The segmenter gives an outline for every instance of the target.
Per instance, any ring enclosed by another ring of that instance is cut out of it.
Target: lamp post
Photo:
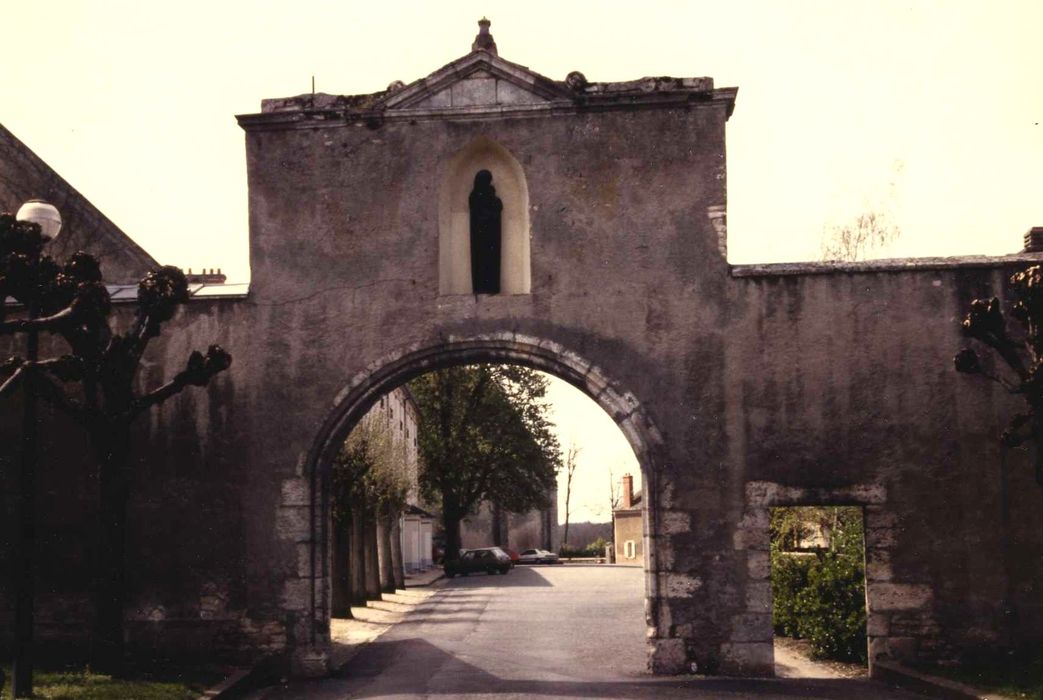
[[[16,618],[15,623],[15,649],[12,678],[12,693],[15,698],[32,697],[32,669],[34,577],[33,562],[35,550],[35,476],[37,464],[37,410],[35,390],[31,381],[25,383],[21,466],[18,481],[18,530],[15,575]],[[46,239],[53,239],[61,228],[62,222],[58,210],[52,205],[40,199],[33,199],[25,203],[17,212],[16,219],[38,224]],[[30,329],[27,340],[27,363],[35,363],[38,359],[38,331]],[[27,303],[27,311],[30,319],[35,319],[40,311],[36,292]],[[38,259],[32,261],[34,271],[38,266]]]

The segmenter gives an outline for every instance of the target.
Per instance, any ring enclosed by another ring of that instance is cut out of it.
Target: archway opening
[[[543,586],[558,594],[592,580],[600,608],[585,617],[586,624],[617,615],[606,611],[606,591],[627,618],[634,651],[630,658],[643,671],[647,645],[646,625],[655,625],[657,592],[654,559],[654,464],[655,434],[634,398],[607,382],[598,370],[574,356],[551,348],[498,341],[462,344],[409,355],[356,380],[342,395],[324,430],[325,435],[312,455],[316,543],[333,542],[333,548],[316,547],[313,563],[315,642],[321,644],[324,630],[329,630],[334,601],[332,579],[338,567],[337,537],[334,531],[333,464],[350,435],[382,412],[384,422],[403,422],[399,429],[405,437],[416,436],[416,451],[422,453],[422,426],[409,427],[409,415],[423,412],[410,407],[409,380],[433,370],[460,367],[481,359],[499,366],[520,366],[550,371],[551,395],[567,397],[562,415],[574,415],[577,401],[586,403],[613,432],[629,456],[613,461],[602,458],[601,439],[595,436],[588,445],[576,445],[572,437],[567,438],[560,458],[566,463],[572,450],[576,466],[570,493],[564,468],[555,483],[559,492],[545,507],[525,510],[498,509],[491,499],[472,507],[464,521],[465,550],[481,550],[497,546],[518,558],[532,559],[530,549],[553,554],[568,564],[548,565],[542,557],[532,563],[516,561],[512,573],[482,581],[475,577],[456,577],[444,591],[466,590],[468,594],[494,595],[492,588],[530,589],[537,596],[549,592],[534,590]],[[402,578],[436,566],[435,559],[447,556],[439,502],[421,497],[399,512],[397,537]],[[617,544],[612,511],[626,511],[619,518],[641,523]],[[569,542],[564,540],[566,494],[569,501]],[[607,571],[618,579],[616,584],[593,581]],[[539,623],[544,627],[562,622],[560,616]],[[599,473],[583,475],[596,462]],[[399,588],[392,577],[384,587]],[[591,482],[600,493],[591,499]],[[623,503],[627,481],[629,505]],[[570,609],[582,608],[572,599]],[[570,580],[558,580],[564,573]],[[334,638],[337,618],[333,617]]]

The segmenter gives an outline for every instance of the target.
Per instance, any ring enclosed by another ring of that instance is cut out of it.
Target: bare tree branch
[[[0,397],[14,390],[15,387],[25,378],[27,363],[23,363],[16,369],[0,387]]]
[[[193,352],[189,359],[185,370],[179,373],[169,382],[141,397],[133,401],[130,408],[127,412],[127,418],[132,419],[148,408],[162,402],[181,391],[188,385],[203,386],[207,385],[212,377],[229,367],[231,363],[231,356],[218,345],[211,345],[208,349],[206,356],[198,352]]]
[[[73,316],[73,308],[69,306],[50,316],[33,319],[20,319],[0,323],[0,335],[8,335],[21,332],[38,331],[46,331],[56,332]]]

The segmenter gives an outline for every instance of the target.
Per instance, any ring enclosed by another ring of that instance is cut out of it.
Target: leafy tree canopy
[[[419,408],[419,446],[422,459],[420,486],[425,498],[441,505],[444,520],[448,525],[474,511],[481,502],[489,501],[515,512],[546,506],[561,460],[559,445],[546,416],[547,379],[534,370],[516,366],[482,366],[457,367],[434,371],[412,381],[409,385]]]
[[[410,485],[406,467],[405,447],[394,435],[387,423],[386,415],[371,410],[350,433],[333,465],[331,477],[333,517],[339,522],[346,522],[351,514],[352,503],[362,503],[372,506],[388,505],[397,510],[405,504]]]

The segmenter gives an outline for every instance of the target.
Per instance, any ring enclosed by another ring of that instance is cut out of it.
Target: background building
[[[613,545],[616,563],[644,564],[644,558],[642,494],[634,492],[633,475],[627,474],[622,477],[619,507],[613,510]]]
[[[461,524],[461,542],[464,549],[491,546],[495,544],[517,550],[532,548],[541,548],[556,552],[560,544],[560,526],[558,522],[557,497],[556,487],[548,496],[550,503],[548,508],[521,513],[513,513],[495,509],[487,503],[482,503],[477,513],[466,518]]]
[[[375,421],[385,426],[392,443],[400,454],[400,467],[409,485],[406,502],[399,519],[399,535],[401,547],[403,568],[406,573],[424,570],[433,566],[433,538],[437,517],[427,510],[420,495],[419,480],[418,422],[419,411],[413,398],[407,387],[403,385],[394,389],[380,399],[363,420]]]

